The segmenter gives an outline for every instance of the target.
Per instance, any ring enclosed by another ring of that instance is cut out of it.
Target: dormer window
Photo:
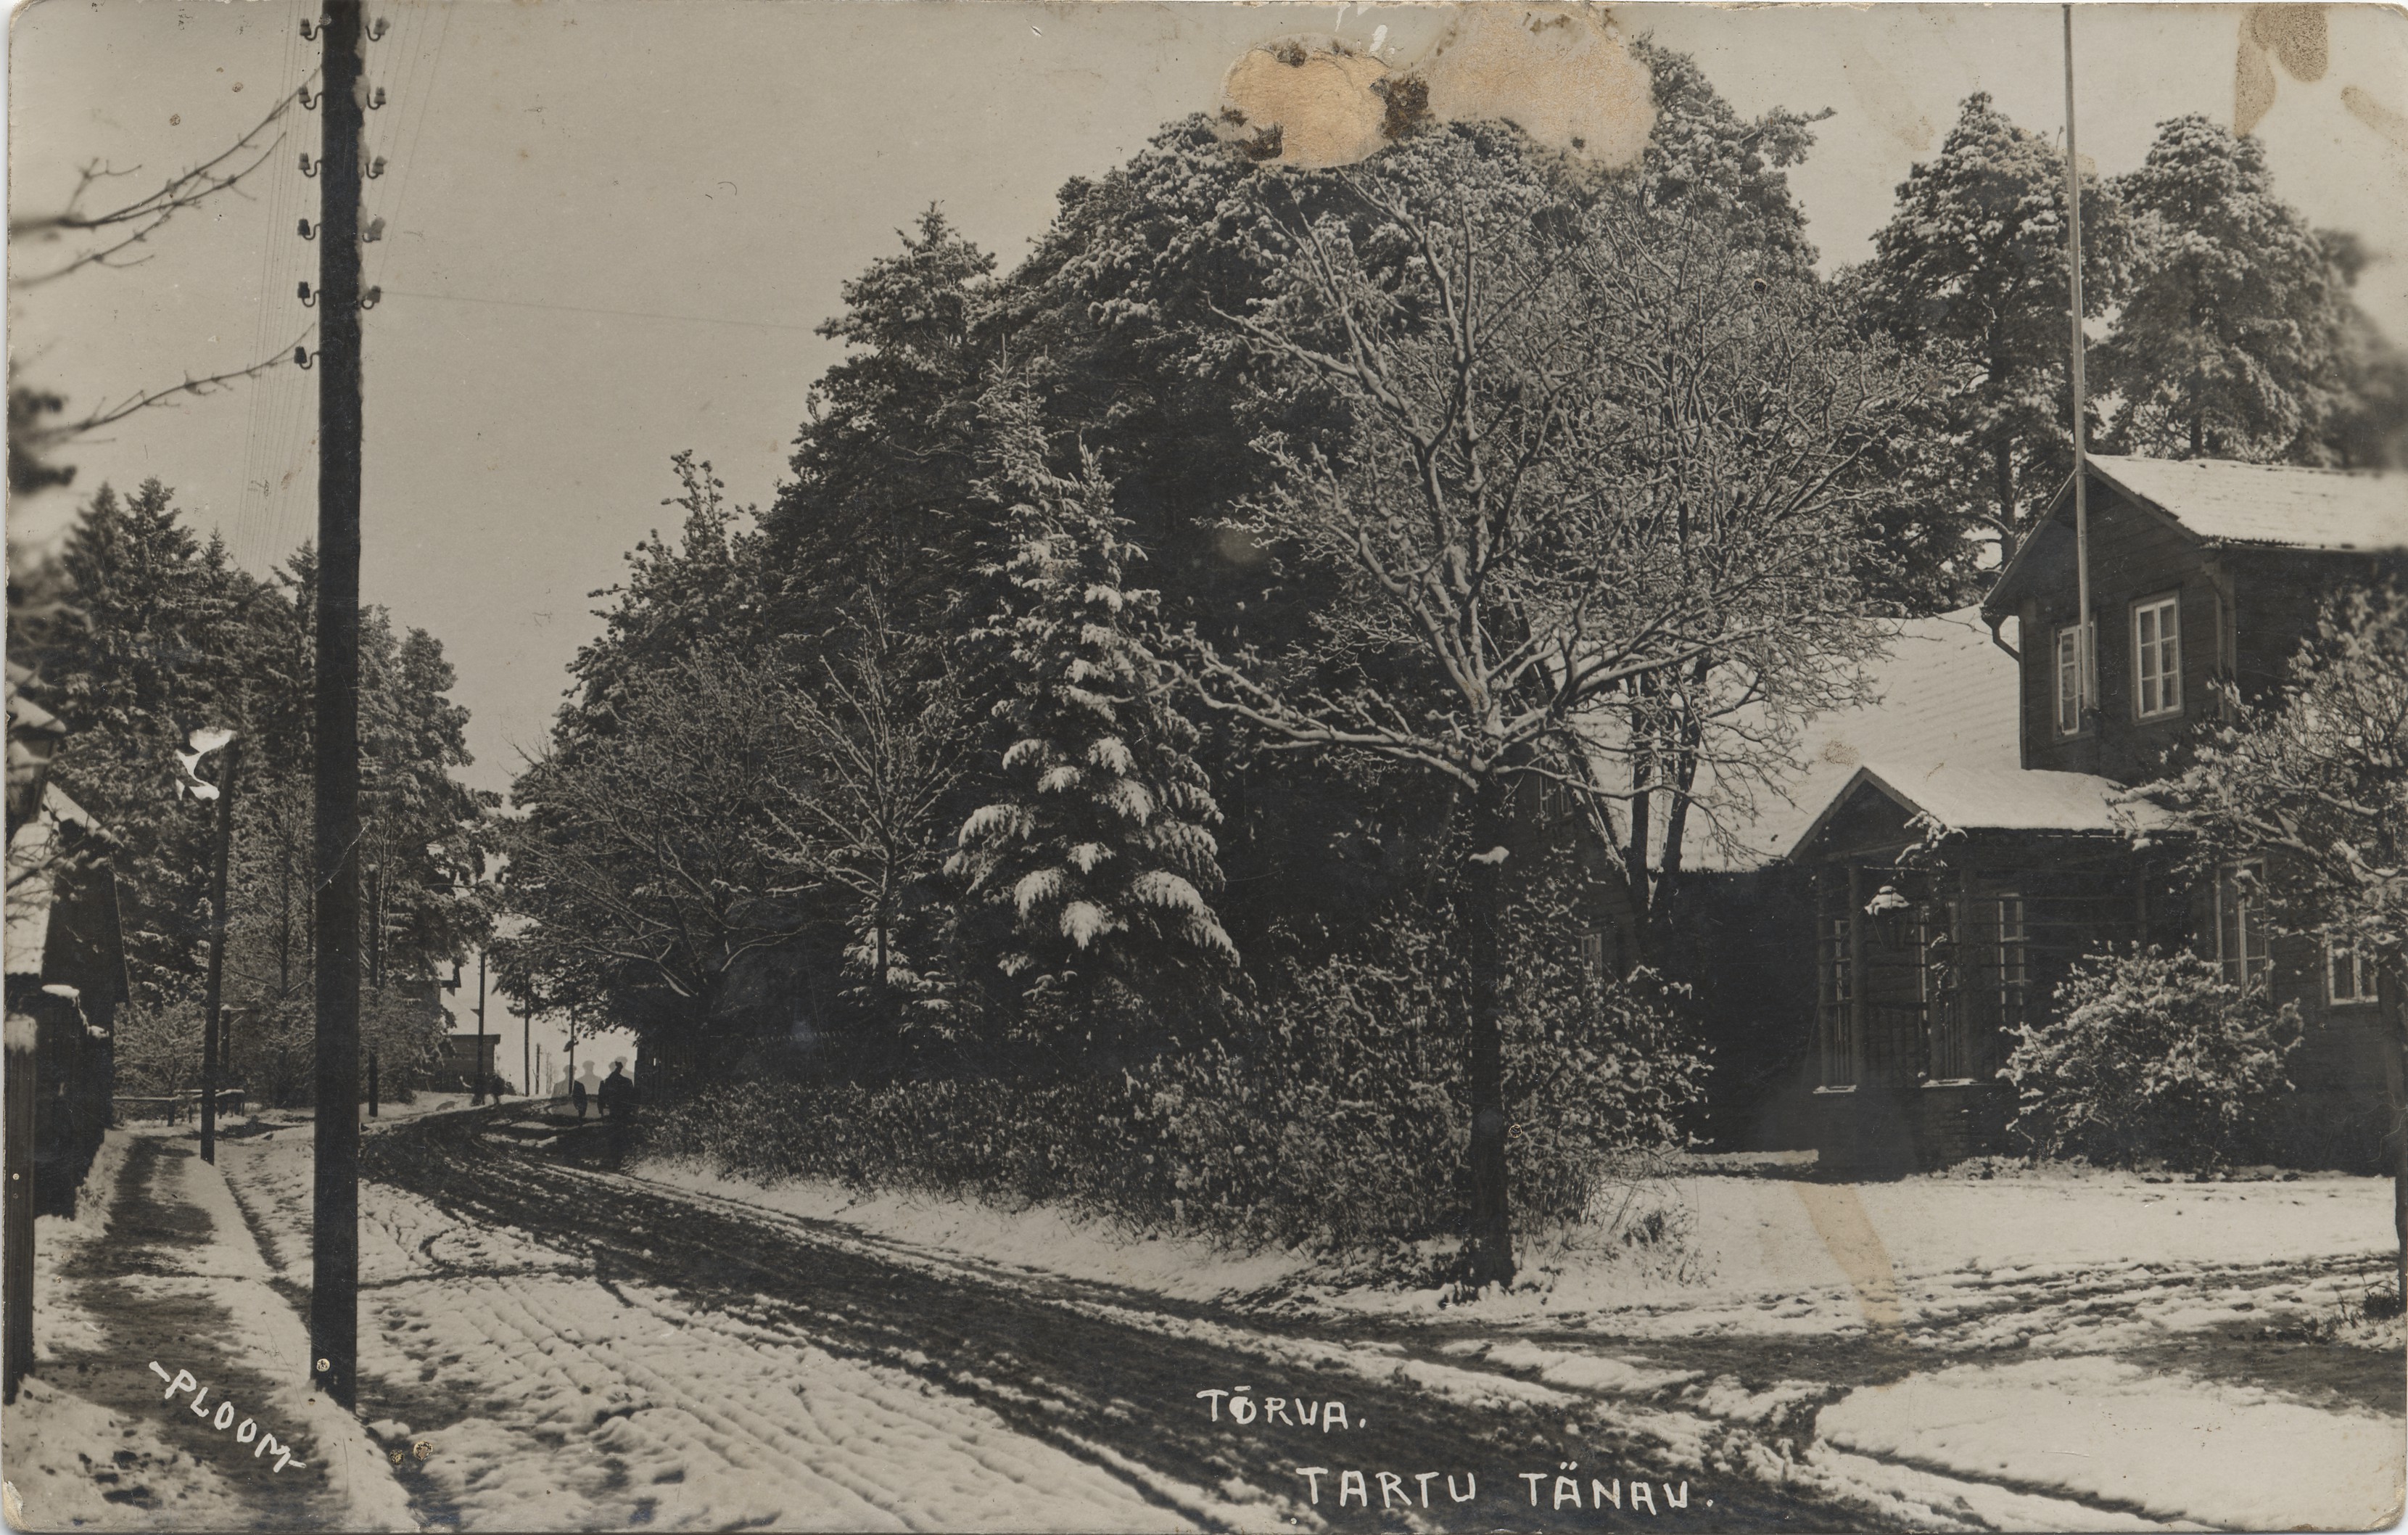
[[[2144,720],[2174,716],[2182,712],[2179,595],[2171,594],[2134,603],[2132,610],[2135,718]]]

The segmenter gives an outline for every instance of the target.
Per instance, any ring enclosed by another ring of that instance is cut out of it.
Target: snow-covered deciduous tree
[[[609,732],[557,734],[551,749],[518,776],[511,794],[524,815],[505,826],[504,899],[527,924],[494,948],[512,996],[537,990],[581,1028],[634,1027],[673,1076],[707,1062],[720,1039],[754,1032],[761,1022],[746,978],[805,934],[810,915],[798,900],[778,897],[790,867],[765,846],[765,805],[794,770],[795,742],[764,672],[724,642],[704,644],[677,664],[636,672],[612,690]]]
[[[2158,456],[2322,462],[2329,456],[2325,433],[2344,401],[2347,283],[2326,243],[2275,194],[2261,145],[2195,113],[2164,122],[2140,168],[2116,179],[2115,189],[2135,220],[2138,246],[2132,283],[2114,331],[2098,352],[2097,382],[2121,398],[2109,439],[2121,449]]]
[[[1869,322],[1935,362],[1945,380],[1915,474],[1917,486],[1994,537],[2010,555],[2071,471],[2069,275],[2064,159],[2060,150],[2011,122],[1985,92],[1966,99],[1936,158],[1915,165],[1898,189],[1896,213],[1875,237],[1876,256],[1852,276]],[[2111,190],[2086,176],[2083,197],[2086,315],[2096,319],[2110,311],[2126,279],[2129,257],[2128,226]]]
[[[819,656],[815,671],[775,690],[796,752],[794,769],[767,786],[765,846],[790,869],[791,889],[835,894],[848,937],[843,962],[856,984],[852,997],[891,1023],[902,1012],[936,1017],[951,1010],[953,989],[946,962],[947,905],[935,888],[954,828],[946,817],[968,768],[968,711],[958,679],[937,646],[893,627],[870,606],[838,657]]]
[[[1338,573],[1341,589],[1310,642],[1282,655],[1226,650],[1192,635],[1178,662],[1188,687],[1280,748],[1365,753],[1442,775],[1462,796],[1470,830],[1463,912],[1469,977],[1470,1182],[1475,1278],[1512,1277],[1500,1032],[1508,980],[1504,929],[1521,783],[1552,781],[1639,827],[1638,889],[1650,882],[1659,803],[1684,802],[1701,760],[1722,757],[1726,789],[1782,757],[1785,718],[1846,691],[1870,638],[1857,613],[1854,564],[1867,487],[1858,472],[1895,381],[1797,262],[1728,239],[1713,220],[1643,209],[1615,190],[1563,182],[1507,129],[1429,131],[1344,172],[1263,171],[1234,217],[1274,276],[1268,297],[1223,313],[1263,362],[1254,385],[1278,397],[1324,397],[1331,428],[1267,438],[1282,475],[1236,527],[1283,561]]]
[[[952,868],[974,897],[1010,909],[1011,936],[999,959],[1004,970],[1038,992],[1070,991],[1093,997],[1107,983],[1141,995],[1209,983],[1238,956],[1210,902],[1222,884],[1212,827],[1221,815],[1193,753],[1199,733],[1174,707],[1148,637],[1158,594],[1131,584],[1131,568],[1142,556],[1111,507],[1111,486],[1088,456],[1071,477],[1052,470],[1031,412],[1008,396],[996,404],[997,461],[989,494],[1004,505],[1000,556],[988,574],[1001,582],[1001,603],[972,638],[1006,680],[994,716],[1001,781],[996,797],[967,817]]]
[[[2255,863],[2259,897],[2275,931],[2315,936],[2380,969],[2395,1021],[2408,994],[2408,589],[2350,590],[2329,598],[2315,633],[2294,657],[2282,689],[2265,699],[2250,699],[2224,684],[2221,719],[2204,728],[2181,773],[2136,791],[2188,839],[2192,862],[2208,878],[2243,860]],[[2395,1133],[2398,1222],[2404,1262],[2408,1262],[2408,1148]],[[2408,1078],[2401,1073],[2407,1038],[2394,1040],[2386,1063],[2394,1112],[2408,1112]]]

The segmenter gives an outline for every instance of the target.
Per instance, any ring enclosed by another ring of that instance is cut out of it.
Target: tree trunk
[[[1998,498],[2001,568],[2014,555],[2026,529],[2018,511],[2012,446],[2002,442],[1994,447],[1995,493]]]
[[[2401,1296],[2408,1296],[2408,1023],[2393,1026],[2389,1044],[2384,1054],[2386,1097],[2388,1122],[2385,1137],[2394,1179],[2394,1218],[2398,1271],[2395,1276]]]
[[[1506,927],[1510,865],[1515,839],[1511,796],[1513,780],[1503,772],[1491,772],[1474,794],[1472,811],[1472,852],[1468,879],[1470,982],[1469,1067],[1471,1122],[1469,1152],[1471,1277],[1474,1284],[1511,1284],[1514,1271],[1511,1227],[1501,1036],[1506,985]]]

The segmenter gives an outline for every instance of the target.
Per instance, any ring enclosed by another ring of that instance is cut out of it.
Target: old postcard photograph
[[[22,0],[8,27],[7,841],[0,1514],[22,1530],[2374,1530],[2398,1523],[2408,1470],[2408,11],[2397,6],[1238,4],[1208,0]]]

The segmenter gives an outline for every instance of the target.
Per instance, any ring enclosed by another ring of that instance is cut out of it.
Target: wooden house
[[[2205,461],[2172,462],[2097,455],[2088,472],[2094,707],[2077,709],[2076,581],[2070,489],[2004,568],[1979,611],[2009,672],[1985,663],[2010,690],[1986,694],[2013,718],[2013,762],[1994,732],[1975,750],[1859,761],[1784,853],[1810,879],[1815,979],[1811,1053],[1813,1140],[1828,1161],[1860,1166],[1936,1165],[1997,1145],[2010,1108],[1997,1072],[2014,1026],[2037,1018],[2075,957],[2104,943],[2188,944],[2222,964],[2232,980],[2269,983],[2276,999],[2300,1002],[2310,1027],[2293,1073],[2333,1143],[2301,1155],[2345,1164],[2373,1161],[2381,1076],[2372,1047],[2397,1023],[2397,998],[2377,998],[2368,966],[2307,940],[2271,943],[2238,870],[2202,890],[2179,873],[2172,850],[2144,848],[2145,810],[2121,802],[2125,789],[2157,776],[2172,746],[2217,707],[2214,682],[2229,677],[2250,694],[2276,683],[2330,592],[2408,568],[2408,478]],[[1885,720],[1891,734],[1914,727],[1912,712]],[[1973,691],[1945,704],[1961,712]]]
[[[41,1213],[72,1214],[76,1193],[110,1119],[114,1013],[129,994],[117,889],[92,818],[49,778],[50,755],[63,732],[54,719],[17,690],[21,677],[11,674],[7,695],[7,900],[0,949],[5,950],[7,1012],[27,1037],[32,1114],[33,1198]]]

